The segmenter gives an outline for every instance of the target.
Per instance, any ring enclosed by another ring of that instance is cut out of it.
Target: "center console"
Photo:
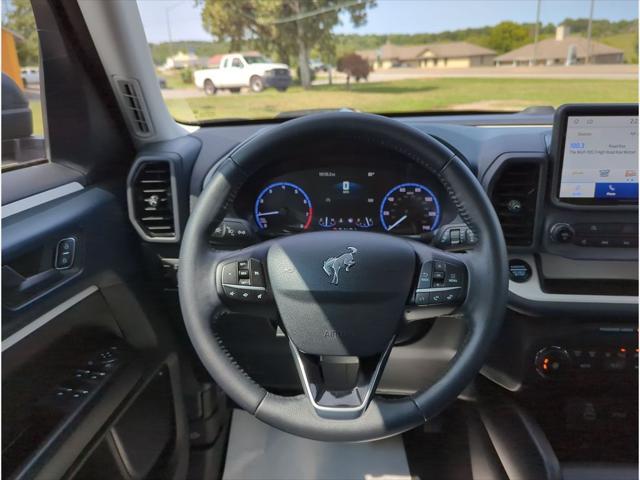
[[[638,105],[565,105],[556,111],[552,134],[547,140],[547,181],[536,212],[537,243],[530,248],[510,248],[510,309],[495,349],[483,370],[484,375],[512,393],[512,398],[529,412],[541,427],[560,463],[580,464],[583,472],[592,471],[595,462],[637,466],[638,458],[637,420],[638,403]]]
[[[600,316],[636,318],[638,305],[638,106],[633,104],[604,105],[563,105],[555,114],[552,133],[547,139],[548,178],[536,216],[538,242],[533,249],[524,250],[510,249],[513,270],[510,288],[513,306],[521,312],[536,315],[564,314],[596,319]]]
[[[638,227],[637,219],[638,191],[638,107],[631,105],[564,105],[556,113],[550,151],[553,162],[551,188],[549,195],[550,205],[561,212],[547,230],[550,247],[567,245],[572,247],[637,249]],[[597,257],[605,254],[592,251],[591,256]]]

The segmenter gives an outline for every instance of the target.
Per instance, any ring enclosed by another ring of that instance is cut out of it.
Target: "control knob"
[[[550,236],[553,241],[560,243],[568,243],[572,241],[574,235],[574,231],[571,225],[564,223],[557,223],[552,226],[550,230]]]
[[[537,352],[534,363],[537,372],[544,378],[556,378],[567,373],[568,367],[570,368],[571,360],[567,351],[561,347],[555,346],[546,347]]]

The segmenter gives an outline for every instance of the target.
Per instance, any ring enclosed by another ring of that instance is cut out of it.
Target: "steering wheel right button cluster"
[[[435,259],[424,263],[423,262],[414,295],[414,304],[420,306],[443,305],[458,305],[464,302],[466,289],[466,270],[464,264],[448,259],[444,260]]]

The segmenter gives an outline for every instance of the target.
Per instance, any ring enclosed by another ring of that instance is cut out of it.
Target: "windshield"
[[[249,64],[263,63],[267,63],[271,62],[270,60],[262,56],[251,56],[245,55],[244,57],[245,61]]]
[[[416,113],[440,111],[513,112],[536,106],[557,106],[568,102],[638,102],[638,4],[636,0],[517,0],[441,0],[193,0],[175,1],[137,0],[164,99],[176,120],[192,124],[231,119],[266,119],[321,110],[349,108],[353,110],[388,114]],[[234,69],[228,54],[244,56],[246,64]]]

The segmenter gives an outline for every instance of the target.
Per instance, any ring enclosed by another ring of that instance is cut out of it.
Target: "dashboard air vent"
[[[533,241],[540,167],[536,162],[515,162],[508,164],[500,173],[492,189],[491,199],[501,224],[507,246],[517,246],[524,247],[532,245]]]
[[[130,197],[133,216],[132,219],[148,238],[166,241],[176,239],[176,226],[173,200],[171,162],[161,160],[146,160],[140,163],[133,177],[130,181]]]
[[[141,137],[148,137],[154,134],[146,105],[137,82],[130,80],[122,79],[118,79],[117,84],[124,108],[131,124],[136,134]]]

